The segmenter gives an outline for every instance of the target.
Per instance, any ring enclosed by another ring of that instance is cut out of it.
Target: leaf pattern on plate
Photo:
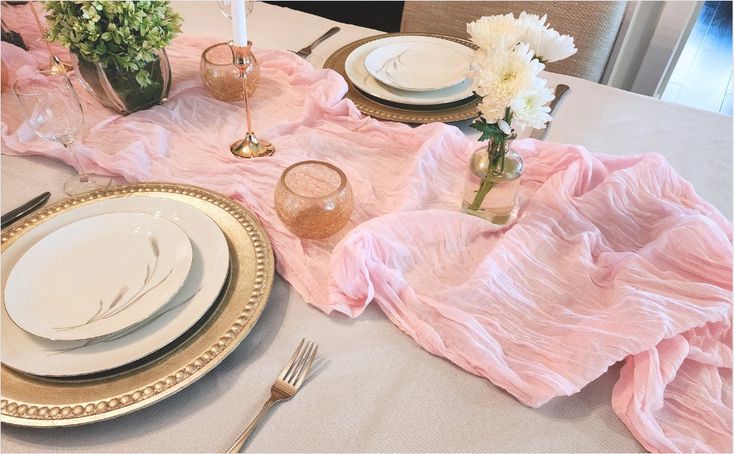
[[[76,345],[68,347],[55,349],[49,349],[45,350],[50,357],[59,354],[78,350],[92,345],[114,341],[130,334],[170,312],[186,304],[194,298],[199,293],[203,286],[203,283],[193,294],[176,304],[169,307],[165,306],[162,310],[154,314],[144,322],[127,329],[114,333],[83,341]]]
[[[151,247],[153,252],[153,255],[157,258],[158,258],[160,253],[159,244],[156,238],[152,236],[150,238]]]
[[[74,329],[94,323],[99,321],[108,319],[131,307],[140,300],[147,294],[161,285],[170,277],[174,270],[173,266],[158,282],[149,286],[151,280],[156,273],[158,267],[160,255],[160,247],[157,238],[151,235],[150,240],[151,251],[153,256],[153,264],[152,269],[150,261],[146,266],[146,274],[143,282],[140,288],[131,296],[123,302],[123,298],[127,294],[129,289],[127,285],[122,287],[115,297],[111,301],[109,305],[105,305],[104,301],[100,298],[98,311],[90,319],[83,323],[71,326],[55,327],[52,329],[63,331]]]

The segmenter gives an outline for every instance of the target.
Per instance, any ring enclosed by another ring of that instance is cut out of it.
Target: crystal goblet
[[[221,13],[227,18],[231,20],[231,0],[218,0],[218,5]],[[245,2],[246,14],[248,15],[252,13],[254,8],[255,0],[246,0]]]
[[[47,73],[17,78],[12,85],[12,90],[19,102],[25,115],[27,123],[37,135],[43,139],[56,142],[62,144],[72,156],[78,175],[67,180],[63,186],[67,195],[76,195],[84,192],[109,186],[111,181],[109,177],[87,174],[84,169],[74,148],[74,143],[82,128],[84,119],[81,103],[77,93],[67,75],[63,73]]]

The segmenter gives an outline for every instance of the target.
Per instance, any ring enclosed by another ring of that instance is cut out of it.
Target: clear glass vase
[[[506,138],[500,141],[491,139],[487,144],[475,150],[470,160],[465,186],[462,208],[466,213],[477,216],[499,225],[507,223],[511,218],[516,207],[517,197],[523,166],[523,161],[520,155],[510,149],[512,138]]]
[[[160,104],[166,101],[170,89],[172,76],[169,62],[165,49],[161,49],[156,52],[158,58],[148,63],[139,62],[140,68],[147,70],[153,83],[144,87],[140,86],[135,77],[136,72],[122,69],[112,65],[106,67],[97,62],[91,62],[72,52],[74,67],[82,84],[89,93],[103,105],[124,115]]]

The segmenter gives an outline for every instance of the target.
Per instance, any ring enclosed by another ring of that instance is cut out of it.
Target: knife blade
[[[51,194],[50,192],[44,192],[44,193],[32,199],[18,207],[1,216],[0,217],[0,228],[3,229],[42,206],[47,202]]]
[[[555,111],[559,103],[570,90],[570,86],[563,84],[558,84],[555,88],[554,98],[549,105],[550,109],[551,116]],[[544,129],[534,129],[531,133],[529,137],[539,140],[543,140],[547,135],[551,126],[552,122],[549,122]]]

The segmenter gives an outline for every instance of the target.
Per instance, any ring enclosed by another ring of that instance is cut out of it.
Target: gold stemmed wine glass
[[[49,65],[45,71],[53,74],[60,73],[69,73],[73,69],[71,65],[64,63],[54,54],[48,41],[45,37],[46,33],[43,26],[41,25],[41,21],[32,0],[28,2],[39,31],[41,34],[41,38],[44,43],[49,53],[50,62]]]
[[[230,10],[231,6],[231,0],[218,0],[218,4],[220,11],[226,18],[231,20],[231,15]],[[245,3],[246,14],[248,15],[252,13],[254,8],[255,0],[246,0]]]
[[[66,74],[47,73],[43,75],[36,75],[17,78],[12,85],[12,90],[19,102],[25,115],[28,124],[36,134],[43,139],[60,143],[66,148],[73,158],[78,175],[67,180],[63,186],[67,195],[74,195],[91,190],[107,187],[111,182],[110,177],[86,174],[74,147],[74,142],[81,131],[84,119],[82,107],[78,95]]]

